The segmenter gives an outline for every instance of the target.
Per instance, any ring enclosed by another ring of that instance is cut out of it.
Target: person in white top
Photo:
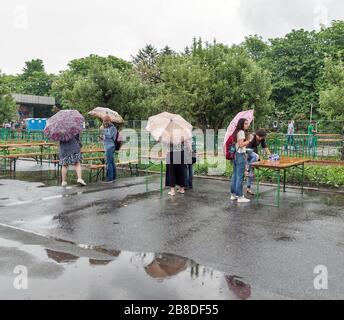
[[[244,182],[246,163],[247,159],[246,158],[246,148],[250,141],[246,139],[247,131],[249,127],[249,122],[245,119],[240,119],[238,122],[237,127],[233,135],[236,140],[236,149],[235,158],[232,162],[233,166],[233,172],[231,182],[231,200],[238,200],[238,203],[246,203],[251,201],[243,196],[243,191]]]
[[[286,147],[285,146],[286,151],[288,151],[288,147],[290,144],[291,148],[294,146],[294,135],[295,131],[294,124],[294,120],[291,120],[288,125],[287,136],[287,140]]]

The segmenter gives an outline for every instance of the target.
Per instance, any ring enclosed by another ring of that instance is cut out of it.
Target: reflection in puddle
[[[225,278],[228,285],[228,288],[236,295],[238,299],[244,300],[248,299],[251,295],[251,286],[245,283],[241,280],[239,280],[243,278],[236,276],[231,276],[225,275]]]
[[[53,165],[45,165],[42,167],[37,167],[36,169],[30,168],[24,171],[17,171],[14,173],[6,172],[0,175],[0,179],[11,179],[23,181],[28,182],[35,182],[43,184],[36,188],[43,188],[55,186],[59,186],[61,181],[60,182],[60,177]],[[118,168],[118,178],[127,178],[131,177],[130,171],[128,171],[122,168]],[[68,181],[71,185],[75,184],[76,178],[75,173],[71,171],[68,175]],[[88,183],[94,182],[94,178],[93,181],[89,179],[89,170],[83,169],[84,180]],[[143,173],[139,173],[139,177],[143,175]]]
[[[112,277],[122,280],[130,288],[133,283],[142,285],[141,290],[151,290],[153,286],[157,292],[162,291],[162,296],[157,295],[158,298],[167,298],[176,294],[182,294],[183,299],[191,298],[202,299],[206,298],[221,299],[236,299],[245,300],[251,297],[251,289],[250,285],[246,284],[241,277],[233,275],[227,275],[221,272],[200,265],[189,259],[172,254],[164,253],[135,253],[123,251],[106,249],[100,246],[81,246],[80,247],[94,250],[104,254],[109,255],[109,259],[99,259],[79,257],[73,254],[60,252],[49,249],[45,249],[48,257],[58,263],[67,266],[75,265],[75,267],[88,270],[87,266],[97,268],[102,276],[110,272]],[[151,297],[146,295],[138,298],[148,299]],[[167,294],[165,290],[171,290]],[[103,267],[107,269],[98,269]]]
[[[187,258],[168,253],[135,253],[97,246],[77,245],[71,242],[55,239],[53,244],[47,247],[37,244],[26,244],[11,240],[0,238],[0,251],[2,255],[0,261],[10,261],[15,257],[15,264],[27,265],[30,278],[30,289],[24,292],[12,290],[13,276],[13,266],[9,263],[0,276],[0,298],[21,299],[25,298],[36,299],[128,299],[132,300],[151,299],[187,299],[214,300],[219,299],[242,300],[251,298],[251,286],[243,279],[235,275],[230,275],[199,264],[192,260]],[[56,267],[61,268],[56,273]]]
[[[79,258],[80,257],[67,253],[60,252],[48,249],[45,249],[48,257],[56,262],[61,263],[69,263],[76,262]]]
[[[169,254],[155,254],[154,259],[149,265],[144,267],[145,270],[148,275],[154,278],[166,278],[174,276],[188,268],[188,259]]]

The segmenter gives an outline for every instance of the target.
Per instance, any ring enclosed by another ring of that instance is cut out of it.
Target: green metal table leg
[[[145,171],[146,185],[146,192],[148,192],[148,168],[146,167]]]
[[[286,192],[286,169],[284,169],[284,173],[282,174],[284,174],[283,181],[283,192]]]
[[[260,171],[258,167],[257,170],[257,178],[256,176],[257,186],[256,195],[257,205],[259,202],[259,189],[260,175]]]
[[[302,189],[301,188],[302,195],[304,192],[304,162],[302,165],[302,179],[301,183]]]
[[[277,206],[279,209],[280,205],[280,170],[277,170]]]
[[[7,167],[7,161],[8,163],[6,156],[10,155],[8,154],[10,153],[8,148],[6,148],[5,150],[4,148],[4,154],[5,156],[4,160],[5,172]]]
[[[49,144],[48,149],[48,163],[50,167],[51,164],[51,147]]]
[[[160,193],[162,196],[163,192],[163,161],[161,161],[160,166]]]

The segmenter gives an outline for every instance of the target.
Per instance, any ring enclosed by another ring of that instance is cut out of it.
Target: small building
[[[53,114],[53,109],[55,106],[55,97],[38,96],[21,94],[13,94],[12,96],[17,104],[18,110],[19,120],[30,118],[50,118]]]

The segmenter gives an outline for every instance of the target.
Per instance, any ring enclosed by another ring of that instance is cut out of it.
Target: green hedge
[[[344,188],[344,167],[335,166],[320,166],[310,165],[305,167],[305,173],[304,180],[306,185],[314,187],[323,186],[321,187],[340,188]],[[287,173],[287,183],[292,184],[299,185],[301,180],[301,170],[294,168],[290,168]],[[208,175],[208,167],[205,163],[201,165],[195,166],[195,174],[200,175]],[[262,180],[264,182],[276,182],[275,176],[273,171],[266,174]],[[230,177],[232,173],[232,166],[228,164],[226,172],[222,177]]]
[[[332,188],[344,188],[344,167],[336,166],[329,166],[305,165],[305,171],[304,180],[306,185],[313,187],[319,187],[317,186]],[[301,170],[296,168],[288,169],[287,176],[287,184],[299,185],[301,180]],[[208,171],[210,166],[206,164],[194,164],[194,174],[202,176],[208,176]],[[270,171],[260,180],[263,182],[276,182],[274,171]],[[232,166],[227,162],[227,168],[225,173],[221,176],[229,178],[232,174]],[[160,172],[160,165],[151,165],[148,170]],[[144,169],[143,165],[140,169]]]

